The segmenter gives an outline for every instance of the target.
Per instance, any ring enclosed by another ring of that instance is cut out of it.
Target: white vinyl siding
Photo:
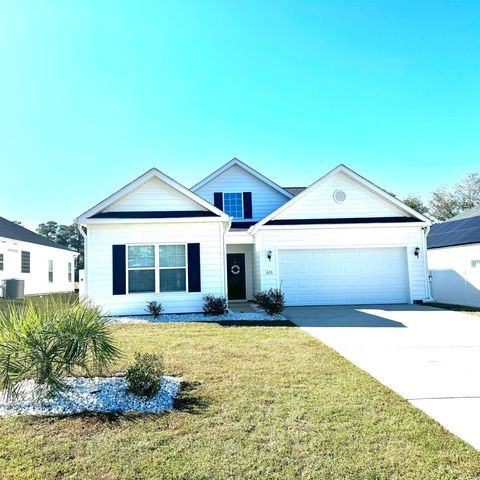
[[[354,218],[377,217],[391,217],[408,216],[408,214],[359,183],[342,173],[338,173],[301,198],[276,216],[275,220],[319,218]],[[334,200],[334,194],[337,190],[346,193],[346,199],[340,203]]]
[[[435,301],[452,304],[480,307],[480,244],[475,244],[471,245],[463,245],[432,249],[428,250],[428,259],[430,271],[432,278],[432,296]]]
[[[140,314],[144,313],[147,301],[155,300],[161,302],[166,313],[202,312],[203,296],[208,293],[215,295],[225,295],[225,282],[223,232],[223,224],[219,222],[199,222],[170,223],[106,224],[92,225],[88,226],[87,243],[86,276],[86,294],[96,303],[103,306],[104,310],[115,315]],[[133,244],[157,245],[160,239],[165,244],[177,244],[200,243],[201,283],[201,292],[161,292],[112,295],[112,245],[116,244],[135,245]]]
[[[252,192],[252,218],[245,220],[252,221],[259,221],[271,213],[289,200],[289,198],[246,171],[237,165],[234,165],[210,181],[194,192],[209,202],[214,204],[214,192]]]
[[[280,287],[285,292],[286,305],[376,304],[409,303],[408,276],[406,254],[406,248],[398,248],[367,248],[279,250],[278,266]]]
[[[13,278],[24,280],[24,289],[25,295],[34,295],[61,292],[71,292],[74,288],[74,282],[67,282],[67,271],[69,262],[73,264],[75,256],[72,251],[4,238],[0,238],[0,255],[3,255],[3,271],[0,267],[0,282],[6,279]],[[21,273],[21,252],[26,251],[30,252],[30,273]],[[58,269],[59,274],[55,275],[53,283],[48,281],[48,259],[54,260],[55,269]]]
[[[157,178],[152,178],[135,190],[118,200],[102,211],[107,212],[132,211],[184,211],[195,210],[206,211],[206,209],[174,188],[168,185]]]

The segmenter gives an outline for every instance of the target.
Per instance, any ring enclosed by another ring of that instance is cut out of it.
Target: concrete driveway
[[[480,451],[480,317],[419,305],[287,307],[284,314],[307,332],[334,349],[343,356],[404,397],[452,432]]]

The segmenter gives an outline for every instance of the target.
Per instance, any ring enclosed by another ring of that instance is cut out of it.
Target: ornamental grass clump
[[[38,395],[50,397],[67,389],[65,377],[80,373],[87,376],[102,373],[121,353],[114,344],[101,308],[86,300],[69,300],[46,298],[41,301],[28,300],[21,306],[10,303],[4,311],[0,310],[0,388],[9,399],[16,397],[21,390],[22,382],[26,380],[33,380]]]
[[[157,394],[161,386],[161,382],[164,370],[164,364],[162,355],[155,353],[136,353],[134,363],[127,369],[126,376],[127,388],[129,392],[141,397],[152,398]]]

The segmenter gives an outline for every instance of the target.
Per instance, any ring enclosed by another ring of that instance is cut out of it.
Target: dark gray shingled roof
[[[427,238],[427,246],[429,249],[442,247],[480,243],[480,215],[477,216],[456,220],[447,221],[442,223],[432,225],[432,226]]]
[[[2,217],[0,217],[0,237],[2,237],[20,241],[32,243],[45,246],[67,250],[69,250],[68,248],[52,241],[36,233],[21,226]]]
[[[294,196],[296,196],[300,193],[306,189],[306,187],[283,187],[283,188]]]

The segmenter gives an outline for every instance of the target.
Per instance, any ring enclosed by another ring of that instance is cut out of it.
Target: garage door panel
[[[394,303],[404,303],[409,301],[408,274],[405,248],[379,248],[377,249],[335,249],[285,250],[279,252],[279,276],[281,283],[281,287],[284,291],[287,305],[343,304]]]

